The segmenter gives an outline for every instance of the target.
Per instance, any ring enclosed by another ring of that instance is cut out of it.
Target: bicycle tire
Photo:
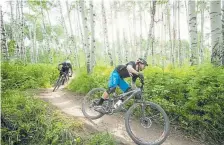
[[[105,91],[107,91],[103,88],[95,88],[93,89],[87,93],[88,94],[84,97],[82,105],[82,111],[84,116],[92,120],[100,118],[105,114],[101,113],[98,113],[100,112],[94,111],[98,114],[96,115],[92,115],[88,113],[87,114],[87,110],[86,105],[89,105],[87,101],[88,101],[89,97],[93,96],[94,94],[100,91],[103,93]],[[98,99],[103,95],[101,94]],[[92,99],[94,99],[93,97]]]
[[[164,124],[165,124],[163,129],[164,129],[162,134],[159,138],[154,140],[153,142],[149,142],[143,141],[136,136],[132,131],[129,123],[130,123],[129,121],[130,117],[132,114],[134,110],[137,106],[142,104],[143,103],[136,103],[132,105],[126,113],[125,116],[125,124],[126,130],[129,135],[133,141],[137,144],[142,145],[159,145],[163,143],[165,141],[169,134],[169,130],[170,126],[169,119],[167,115],[163,109],[162,107],[161,107],[157,104],[150,102],[146,102],[143,104],[147,105],[148,105],[152,106],[155,109],[159,111],[162,115],[164,119]]]
[[[61,84],[62,76],[60,76],[57,81],[53,90],[53,92],[57,90],[60,86]]]

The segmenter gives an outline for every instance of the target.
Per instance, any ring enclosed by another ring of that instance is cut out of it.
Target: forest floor
[[[63,87],[60,88],[60,89],[55,92],[52,92],[53,88],[45,89],[39,89],[37,92],[37,96],[43,100],[50,103],[51,104],[62,111],[63,112],[68,115],[77,118],[84,123],[84,125],[88,126],[87,132],[91,133],[92,132],[107,132],[111,133],[118,142],[118,144],[123,145],[136,145],[128,135],[125,128],[124,113],[119,113],[111,115],[105,115],[99,119],[95,120],[90,120],[85,118],[82,113],[81,108],[82,100],[84,96],[76,94],[67,90]],[[204,145],[204,144],[197,140],[184,136],[181,132],[174,129],[174,127],[171,127],[171,130],[169,135],[165,142],[164,141],[163,145]]]

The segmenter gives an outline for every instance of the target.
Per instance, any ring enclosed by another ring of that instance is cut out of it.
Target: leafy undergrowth
[[[147,100],[155,102],[161,105],[165,110],[169,116],[171,123],[176,125],[188,134],[192,134],[198,138],[202,139],[210,144],[223,144],[224,142],[223,138],[224,134],[224,113],[224,104],[223,106],[224,98],[224,69],[221,67],[216,67],[209,64],[206,65],[190,67],[174,68],[170,66],[164,69],[157,67],[151,67],[147,68],[144,72],[145,77],[144,96]],[[67,88],[71,90],[80,93],[85,94],[93,88],[98,87],[107,87],[110,72],[114,69],[110,67],[104,67],[96,67],[92,73],[88,75],[82,71],[76,77]]]
[[[31,96],[23,92],[16,90],[10,91],[8,90],[2,94],[2,101],[1,124],[1,135],[2,139],[1,144],[22,144],[20,145],[29,144],[81,144],[82,141],[79,136],[77,132],[82,130],[83,124],[76,120],[76,122],[68,117],[67,117],[60,112],[56,111],[46,103],[42,101]]]
[[[59,73],[58,72],[57,67],[54,66],[56,65],[46,64],[25,64],[25,65],[13,63],[4,63],[0,66],[2,67],[1,73],[1,77],[2,83],[1,81],[2,88],[1,88],[3,91],[7,89],[16,89],[23,90],[31,88],[36,88],[45,87],[43,88],[51,87],[51,86],[55,81],[57,78]]]
[[[26,93],[26,90],[32,88],[43,88],[50,87],[55,81],[58,76],[58,70],[53,65],[47,64],[28,64],[2,63],[1,80],[2,78],[1,107],[1,145],[27,145],[36,144],[43,145],[47,144],[58,145],[62,144],[65,145],[70,145],[72,144],[77,145],[86,144],[90,144],[96,140],[90,139],[88,135],[91,131],[85,129],[85,125],[77,119],[66,115],[58,111],[47,103],[30,95],[31,94]],[[104,135],[96,134],[96,136],[102,136]],[[112,141],[111,137],[108,141]]]

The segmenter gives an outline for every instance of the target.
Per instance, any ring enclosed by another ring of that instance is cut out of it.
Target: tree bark
[[[188,2],[189,6],[189,25],[190,41],[190,46],[191,50],[190,63],[191,65],[195,65],[198,64],[198,58],[197,43],[197,17],[195,9],[195,1],[190,1]]]
[[[147,59],[148,55],[148,50],[149,52],[150,47],[150,43],[151,41],[151,45],[152,45],[153,45],[153,34],[152,31],[153,33],[154,23],[154,19],[156,8],[156,2],[158,1],[153,0],[153,5],[151,11],[151,21],[149,31],[147,43],[147,47],[144,57],[144,59]],[[154,46],[151,46],[152,48],[152,63],[153,63],[154,59],[153,61],[154,58],[153,53],[153,47]]]
[[[211,60],[212,64],[216,65],[220,65],[222,64],[221,47],[221,5],[220,1],[210,1],[210,12],[211,30],[211,45],[212,49]]]

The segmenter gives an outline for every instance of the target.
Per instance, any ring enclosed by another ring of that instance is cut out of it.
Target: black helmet
[[[140,58],[136,61],[143,64],[146,66],[148,66],[147,61],[146,61],[142,58]]]

